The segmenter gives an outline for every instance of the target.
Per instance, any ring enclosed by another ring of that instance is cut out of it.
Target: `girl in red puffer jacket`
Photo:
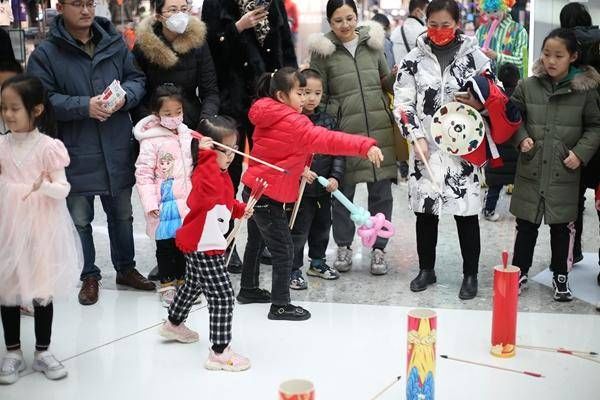
[[[382,153],[372,138],[346,134],[315,126],[302,112],[306,80],[296,69],[285,67],[272,74],[264,74],[258,82],[258,99],[250,108],[249,119],[255,126],[251,155],[287,170],[287,174],[252,161],[242,179],[244,184],[243,199],[247,201],[258,177],[263,178],[269,185],[263,196],[254,207],[254,215],[248,222],[248,241],[245,249],[240,292],[236,299],[241,303],[272,303],[268,318],[274,320],[305,320],[310,318],[310,313],[301,307],[290,305],[289,279],[294,257],[294,247],[288,224],[289,215],[298,196],[300,179],[309,155],[314,153],[349,156],[364,156],[378,167],[383,160]],[[273,262],[272,293],[259,288],[259,257],[265,244],[271,253]]]

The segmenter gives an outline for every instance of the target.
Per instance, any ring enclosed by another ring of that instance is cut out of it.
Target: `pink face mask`
[[[175,117],[161,116],[160,119],[160,124],[164,127],[171,130],[177,129],[178,126],[182,124],[183,120],[183,114],[180,115]]]

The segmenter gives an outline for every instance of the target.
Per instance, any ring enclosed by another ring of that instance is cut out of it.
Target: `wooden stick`
[[[424,164],[427,171],[431,179],[431,181],[436,191],[441,194],[442,192],[437,183],[434,176],[431,168],[428,161],[425,157],[423,152],[418,143],[416,138],[414,134],[411,130],[407,128],[410,132],[413,143],[413,148],[415,148],[421,160]],[[405,113],[401,110],[399,110],[400,115],[402,121],[404,125],[408,125],[408,120]]]
[[[593,356],[585,356],[578,354],[570,353],[572,356],[586,360],[600,364],[600,360],[596,358]]]
[[[252,210],[260,198],[269,186],[265,180],[261,178],[256,178],[257,185],[252,189],[250,197],[246,206],[246,210]],[[244,220],[247,218],[242,217],[238,223],[237,223],[226,239],[228,248],[231,243],[231,248],[227,259],[225,265],[228,266],[235,248],[238,235]]]
[[[295,222],[299,209],[307,182],[307,181],[306,177],[302,177],[301,184],[300,184],[298,197],[293,209],[289,225],[290,230],[292,230],[294,226]]]
[[[257,162],[276,170],[285,174],[288,174],[288,171],[284,169],[273,164],[267,162],[255,157],[244,153],[234,149],[221,143],[214,141],[213,143],[214,145],[233,152],[234,153],[250,159]]]
[[[538,373],[518,370],[501,367],[496,366],[488,364],[471,361],[455,358],[445,355],[440,355],[440,357],[446,359],[464,363],[500,370],[526,375],[538,378],[544,378],[544,376]]]
[[[598,354],[597,352],[589,351],[581,351],[562,348],[557,348],[545,347],[525,345],[518,345],[515,347],[522,348],[532,350],[538,350],[543,351],[556,352],[566,354],[578,354],[586,356],[597,356]]]
[[[384,388],[371,399],[371,400],[375,400],[385,393],[388,390],[394,385],[401,380],[401,376],[399,376],[395,378],[393,382],[392,382]]]
[[[212,141],[213,145],[217,146],[230,151],[243,157],[245,157],[262,164],[274,169],[285,174],[288,174],[288,171],[282,168],[262,160],[237,150],[218,142]],[[191,136],[197,139],[202,139],[204,136],[200,133],[195,131],[191,131]]]

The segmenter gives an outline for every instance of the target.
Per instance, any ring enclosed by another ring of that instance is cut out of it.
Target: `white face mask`
[[[168,29],[173,32],[180,34],[184,33],[187,27],[189,20],[189,14],[181,12],[176,12],[178,13],[172,15],[166,20],[165,24]]]

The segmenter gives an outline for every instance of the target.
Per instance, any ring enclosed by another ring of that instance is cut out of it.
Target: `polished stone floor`
[[[502,250],[508,248],[511,252],[514,239],[514,218],[508,212],[508,203],[510,197],[503,193],[497,208],[503,219],[497,222],[490,222],[481,218],[481,252],[478,297],[470,301],[462,301],[457,297],[462,277],[462,261],[454,219],[450,216],[442,216],[440,220],[436,272],[439,283],[420,293],[412,293],[407,286],[418,271],[415,240],[415,217],[407,208],[407,185],[393,185],[394,206],[393,221],[396,233],[389,243],[386,253],[391,272],[384,276],[372,276],[369,272],[369,253],[355,240],[354,268],[336,281],[325,281],[318,278],[309,278],[309,290],[291,293],[293,301],[306,301],[357,304],[408,305],[462,309],[491,310],[492,268],[500,263]],[[552,290],[544,285],[531,281],[527,295],[520,298],[520,309],[524,311],[568,313],[596,313],[594,305],[577,299],[570,303],[557,303],[552,300]],[[134,190],[134,227],[136,243],[136,259],[140,271],[146,273],[155,266],[155,243],[145,236],[145,222],[137,194]],[[109,256],[105,217],[97,200],[94,237],[97,245],[97,264],[103,271],[104,277],[103,284],[104,288],[115,288],[114,275]],[[597,215],[593,207],[593,193],[589,190],[584,218],[583,251],[589,253],[596,253],[600,243]],[[550,257],[549,229],[544,225],[540,230],[531,276],[547,268]],[[355,200],[358,205],[366,206],[366,187],[359,184]],[[261,280],[263,287],[270,288],[271,266],[263,266]],[[331,262],[335,257],[335,244],[331,238],[328,251],[328,258]],[[242,252],[245,244],[246,232],[242,229],[238,243]],[[234,285],[238,286],[239,276],[233,275]]]
[[[275,400],[280,382],[295,378],[308,379],[315,384],[317,400],[370,400],[397,377],[402,378],[377,400],[405,399],[407,307],[325,303],[301,303],[313,312],[313,318],[303,322],[270,321],[266,317],[268,304],[237,305],[234,314],[232,347],[252,360],[252,368],[246,372],[234,373],[206,371],[203,367],[208,351],[208,316],[205,306],[198,307],[190,314],[188,325],[200,333],[200,342],[191,344],[165,343],[156,331],[166,313],[153,294],[127,291],[104,290],[100,301],[92,307],[81,307],[75,298],[56,302],[52,350],[68,370],[70,376],[60,381],[50,381],[28,368],[18,382],[10,386],[0,386],[0,400],[135,400],[140,399]],[[435,393],[438,400],[487,399],[593,400],[598,398],[600,364],[568,355],[520,349],[513,359],[498,359],[490,355],[491,311],[437,309],[436,353],[502,367],[541,373],[544,379],[436,358]],[[575,348],[579,350],[600,350],[600,317],[592,315],[573,315],[525,312],[518,316],[517,344]],[[31,366],[33,355],[33,318],[23,316],[21,325],[23,348],[27,365]]]

